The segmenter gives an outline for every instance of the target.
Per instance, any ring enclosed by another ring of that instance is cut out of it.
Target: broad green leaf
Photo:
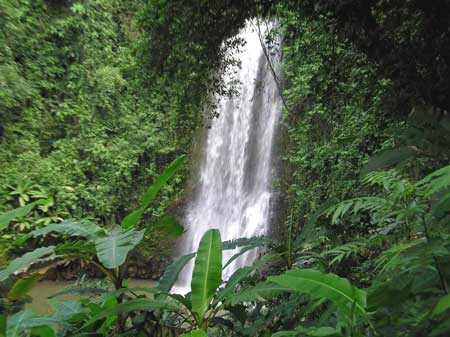
[[[40,327],[35,327],[31,329],[31,334],[32,336],[47,337],[54,337],[56,336],[55,332],[51,327],[47,326],[38,326]]]
[[[207,333],[203,330],[202,329],[198,329],[191,332],[182,334],[180,337],[208,337]]]
[[[40,316],[34,317],[27,321],[24,325],[25,328],[29,329],[41,326],[54,325],[64,325],[67,323],[61,320],[60,320],[58,316],[52,315],[54,316]]]
[[[222,259],[222,245],[220,233],[217,229],[209,229],[203,236],[200,242],[192,275],[191,288],[191,295],[192,311],[196,314],[199,325],[201,325],[203,321],[203,316],[207,309],[217,289],[221,285]]]
[[[0,215],[0,230],[2,230],[8,226],[10,222],[18,218],[24,217],[25,216],[37,205],[43,204],[48,201],[46,200],[41,199],[36,201],[19,208],[17,208],[7,212]]]
[[[123,288],[113,291],[105,292],[103,295],[102,293],[103,297],[117,297],[123,294],[130,293],[128,292],[141,293],[158,294],[162,292],[159,289],[155,288],[139,287],[135,287],[137,288]]]
[[[181,308],[173,302],[152,300],[139,298],[140,299],[135,299],[126,301],[103,310],[99,314],[95,316],[87,322],[84,326],[88,326],[99,320],[119,314],[137,311],[144,311],[165,310],[175,312]]]
[[[281,275],[268,277],[269,282],[270,281],[302,293],[305,293],[317,298],[325,298],[331,301],[345,312],[351,311],[353,306],[362,315],[366,315],[366,292],[354,286],[346,279],[331,273],[327,274],[317,270],[311,269],[294,269],[288,271]]]
[[[54,223],[40,229],[32,231],[31,234],[35,237],[45,235],[49,233],[53,232],[66,235],[84,237],[94,239],[97,233],[104,232],[104,229],[103,229],[92,222],[87,220],[78,221],[71,219],[70,220],[66,220],[59,223]]]
[[[384,151],[371,157],[367,163],[362,170],[361,175],[363,176],[371,172],[387,168],[398,164],[406,160],[413,158],[418,152],[412,147],[408,146],[403,146],[398,148],[390,149]]]
[[[7,327],[7,337],[23,337],[24,335],[29,336],[28,331],[37,327],[59,325],[64,325],[65,323],[57,318],[50,316],[37,316],[31,311],[25,310],[19,312],[13,316],[8,320]]]
[[[20,299],[26,295],[34,286],[40,279],[42,275],[36,274],[34,274],[26,278],[20,279],[17,280],[8,292],[6,297],[11,301],[15,301]]]
[[[181,271],[190,260],[195,257],[196,253],[192,253],[177,258],[167,267],[164,273],[159,281],[158,288],[162,291],[169,292],[173,286],[176,282]],[[222,250],[228,250],[235,249],[240,247],[244,247],[243,249],[249,248],[249,250],[261,246],[265,245],[270,241],[265,237],[254,237],[252,238],[242,238],[229,241],[224,241],[222,244]],[[240,256],[243,252],[238,252],[236,257]],[[229,260],[227,264],[230,262]]]
[[[432,205],[432,213],[435,217],[440,218],[444,217],[448,212],[450,209],[450,193],[448,193],[441,197],[440,197],[438,202],[437,203]]]
[[[144,208],[140,208],[138,209],[133,211],[124,218],[121,224],[121,227],[125,229],[127,229],[135,226],[139,221],[142,217],[144,213],[145,209]]]
[[[311,337],[326,337],[337,336],[341,336],[341,334],[336,328],[330,327],[313,327],[309,328],[300,327],[296,328],[297,331]]]
[[[58,244],[55,248],[55,252],[56,254],[65,256],[66,255],[80,254],[95,255],[96,253],[95,245],[94,240],[78,239],[80,240],[66,240],[63,242]]]
[[[225,300],[227,304],[234,305],[247,302],[265,301],[273,298],[285,292],[291,292],[293,290],[285,286],[270,282],[262,282],[252,287],[247,288],[243,290],[238,293],[234,293],[230,294]]]
[[[193,254],[184,255],[177,258],[167,267],[160,279],[157,288],[165,292],[169,292],[178,279],[179,274],[184,267],[196,254],[192,253]]]
[[[169,215],[164,215],[159,221],[154,224],[151,225],[152,228],[157,229],[163,232],[170,237],[176,238],[181,236],[183,234],[184,230],[184,229],[179,223],[176,219],[175,216]]]
[[[124,218],[121,224],[122,228],[129,228],[135,226],[142,217],[146,208],[147,208],[154,199],[163,186],[167,183],[167,181],[173,177],[176,173],[184,164],[185,160],[185,156],[183,155],[174,160],[163,172],[154,182],[150,188],[146,192],[143,196],[140,208],[132,212]]]
[[[95,243],[98,259],[106,268],[113,269],[123,264],[126,260],[128,253],[140,243],[143,237],[144,232],[131,229],[126,230],[120,227],[115,227],[108,232],[106,236],[96,238]]]
[[[229,259],[224,266],[223,269],[227,268],[230,264],[242,255],[251,250],[258,248],[258,246],[257,245],[253,246],[249,245],[251,246],[246,246],[242,248]]]
[[[3,314],[0,314],[0,337],[4,337],[6,336],[7,326],[7,316]]]
[[[165,293],[160,293],[162,294],[158,295],[158,298],[162,298],[165,296],[169,297],[174,300],[178,302],[188,309],[189,310],[193,309],[192,308],[192,304],[188,296],[185,297],[185,296],[179,294]]]
[[[72,289],[66,289],[53,294],[47,298],[50,299],[60,296],[67,295],[81,295],[79,296],[88,295],[101,295],[106,293],[110,293],[107,290],[95,288],[76,288]]]
[[[434,317],[444,312],[450,308],[450,294],[447,294],[440,299],[434,308],[431,313],[431,316]]]
[[[0,271],[0,281],[3,281],[11,275],[17,273],[26,271],[29,267],[35,263],[40,261],[44,258],[52,258],[57,256],[51,256],[54,252],[54,246],[47,247],[42,247],[35,250],[27,253],[20,257],[12,261],[7,268]]]
[[[300,333],[300,332],[294,330],[290,330],[288,331],[280,331],[275,333],[270,336],[272,337],[299,337]]]
[[[34,317],[36,316],[33,312],[26,310],[24,310],[17,313],[8,319],[7,326],[7,337],[19,337],[23,334],[22,333],[25,328],[25,323]]]
[[[230,276],[230,277],[226,283],[225,287],[221,289],[220,290],[217,296],[214,301],[214,303],[223,302],[221,301],[226,301],[226,300],[230,294],[234,293],[236,286],[245,278],[246,278],[253,269],[250,267],[243,267],[238,269]]]
[[[311,327],[307,328],[303,327],[298,327],[291,331],[281,331],[271,335],[274,337],[293,337],[303,335],[314,337],[324,337],[341,336],[341,333],[336,329],[332,327]]]
[[[185,162],[185,155],[182,155],[173,161],[161,174],[154,182],[152,186],[147,190],[142,199],[142,206],[146,208],[149,204],[156,196],[159,191],[176,173],[183,166]]]
[[[73,316],[83,311],[83,307],[79,301],[73,301],[69,300],[65,301],[54,300],[50,300],[49,302],[53,310],[55,318],[62,321],[65,321],[69,319]]]

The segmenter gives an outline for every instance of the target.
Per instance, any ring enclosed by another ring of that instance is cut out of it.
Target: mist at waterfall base
[[[187,230],[178,246],[178,255],[188,254],[196,251],[201,237],[210,227],[219,229],[223,241],[244,237],[248,238],[268,234],[274,196],[272,183],[275,173],[273,151],[277,127],[280,121],[282,104],[277,83],[263,50],[258,32],[249,22],[239,35],[245,42],[244,46],[236,56],[240,62],[240,67],[236,68],[235,77],[239,81],[238,94],[231,97],[216,97],[219,117],[212,120],[203,142],[199,171],[194,182],[194,192],[188,204],[183,225]],[[238,267],[251,264],[260,252],[255,249],[244,254],[229,265],[223,272],[223,279],[227,279]],[[184,293],[189,292],[193,265],[193,261],[182,270],[174,291]],[[275,52],[269,56],[273,69],[278,73],[281,60],[281,52]],[[224,251],[224,264],[237,251]],[[228,77],[225,81],[233,80]]]

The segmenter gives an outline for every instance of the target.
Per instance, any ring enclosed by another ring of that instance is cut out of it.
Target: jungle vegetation
[[[450,115],[450,1],[338,0],[213,0],[0,0],[0,337],[111,336],[275,336],[395,336],[448,336],[450,332]],[[280,215],[270,237],[246,238],[222,242],[219,230],[205,232],[196,252],[171,261],[154,287],[132,288],[127,284],[127,266],[132,258],[155,259],[170,255],[174,240],[185,231],[177,219],[185,201],[191,170],[195,165],[198,136],[207,125],[203,111],[207,110],[214,119],[215,108],[210,99],[212,94],[232,95],[234,91],[223,84],[220,75],[236,62],[228,51],[240,48],[242,41],[233,37],[251,18],[262,21],[276,18],[278,25],[270,34],[282,34],[284,118],[280,152],[282,170],[275,187],[281,195]],[[64,290],[48,299],[55,312],[46,316],[25,309],[29,291],[52,270],[74,263],[95,268],[105,281],[101,288],[88,284]],[[240,268],[226,281],[222,276],[229,262],[222,262],[222,251],[239,248],[243,252],[263,246],[265,253],[251,266]],[[194,260],[191,288],[186,296],[170,293],[183,267]],[[78,294],[81,300],[60,300],[63,294]]]

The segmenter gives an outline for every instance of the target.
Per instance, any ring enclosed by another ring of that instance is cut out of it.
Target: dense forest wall
[[[284,52],[285,94],[288,109],[285,114],[287,134],[286,147],[283,154],[284,162],[284,175],[281,186],[284,193],[286,205],[286,224],[297,232],[301,230],[323,204],[357,195],[360,184],[360,174],[369,157],[376,152],[393,144],[393,130],[401,125],[390,113],[392,105],[393,87],[391,79],[377,76],[376,66],[349,41],[339,39],[333,30],[332,19],[325,16],[319,22],[299,12],[283,8],[280,13],[284,18],[285,40]],[[341,230],[334,226],[333,230]]]
[[[134,1],[119,1],[101,0],[77,2],[73,1],[1,1],[0,6],[0,143],[0,210],[6,210],[40,198],[50,199],[50,203],[35,211],[30,218],[17,225],[17,232],[25,232],[34,225],[34,219],[39,219],[38,226],[65,218],[73,217],[94,218],[105,224],[115,223],[138,204],[139,198],[157,174],[178,155],[189,151],[194,134],[202,121],[201,113],[206,93],[186,99],[192,92],[179,81],[172,81],[143,67],[151,57],[146,52],[148,37],[138,16],[145,10]],[[183,174],[167,187],[161,198],[161,210],[183,190]],[[159,214],[157,209],[150,216]]]

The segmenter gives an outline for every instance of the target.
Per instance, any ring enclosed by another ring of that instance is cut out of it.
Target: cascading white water
[[[198,244],[205,231],[211,228],[219,228],[223,241],[237,238],[258,236],[267,234],[271,215],[272,179],[274,175],[273,156],[274,139],[281,112],[281,100],[277,84],[262,48],[258,33],[250,23],[239,34],[245,42],[244,47],[236,57],[240,60],[240,67],[236,71],[240,85],[238,89],[239,94],[230,98],[217,98],[219,117],[213,121],[205,137],[199,175],[195,183],[194,194],[188,205],[184,224],[187,230],[180,245],[181,254],[186,254],[197,250]],[[255,252],[248,252],[227,268],[224,278],[239,266],[251,263],[255,258]],[[192,270],[192,264],[182,272],[180,277],[181,287],[188,287]],[[270,57],[273,68],[277,70],[280,64],[280,54],[276,53]]]

